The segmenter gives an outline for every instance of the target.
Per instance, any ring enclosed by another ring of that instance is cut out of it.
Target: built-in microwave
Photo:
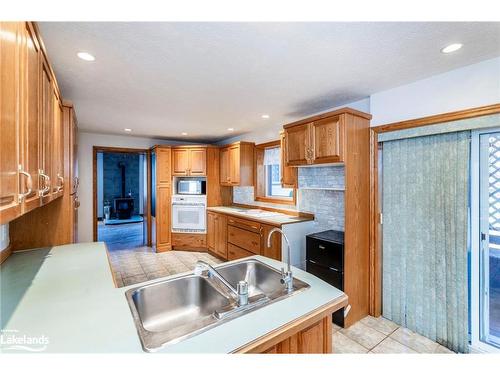
[[[177,194],[184,195],[206,195],[206,181],[201,179],[178,179],[177,184]]]

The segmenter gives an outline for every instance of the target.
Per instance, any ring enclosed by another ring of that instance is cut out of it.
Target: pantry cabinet
[[[155,146],[152,150],[152,178],[154,182],[151,187],[154,191],[152,193],[152,203],[154,206],[152,209],[152,216],[153,238],[152,242],[157,252],[167,251],[172,249],[171,232],[171,196],[172,192],[171,179],[172,151],[170,147],[160,146]]]
[[[177,176],[206,176],[206,162],[207,156],[206,148],[202,147],[177,147],[172,149],[172,175]]]
[[[254,152],[255,144],[248,142],[238,142],[222,147],[220,153],[220,184],[223,186],[252,186],[254,182],[253,169],[254,171]]]
[[[345,117],[342,113],[325,117],[318,116],[290,124],[284,126],[285,160],[285,166],[294,166],[320,164],[344,163],[345,135]]]

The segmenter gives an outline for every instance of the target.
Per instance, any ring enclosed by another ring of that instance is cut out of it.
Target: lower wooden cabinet
[[[257,255],[253,253],[230,243],[227,244],[228,248],[228,253],[227,258],[229,261],[247,257],[255,255]]]
[[[212,212],[207,212],[207,248],[218,256],[224,259],[228,259],[227,250],[227,220],[226,215],[216,213]]]
[[[271,239],[271,243],[269,247],[267,244],[267,239],[270,231],[276,227],[266,224],[261,224],[262,231],[263,237],[262,235],[261,254],[263,256],[280,261],[282,258],[281,254],[282,250],[281,237],[282,237],[280,233],[274,233]]]

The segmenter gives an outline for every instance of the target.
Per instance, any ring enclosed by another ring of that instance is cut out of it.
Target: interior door
[[[479,263],[479,320],[480,340],[491,345],[500,347],[500,131],[496,132],[484,133],[479,135],[479,226],[480,230]]]

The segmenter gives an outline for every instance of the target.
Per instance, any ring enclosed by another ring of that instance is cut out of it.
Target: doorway
[[[109,251],[117,251],[150,245],[150,212],[148,199],[149,185],[149,150],[116,148],[94,147],[94,241],[104,241]]]
[[[471,259],[471,311],[472,345],[482,350],[489,351],[497,351],[500,347],[500,129],[475,131],[472,136],[472,147],[471,170],[472,174],[471,195],[472,212]]]

